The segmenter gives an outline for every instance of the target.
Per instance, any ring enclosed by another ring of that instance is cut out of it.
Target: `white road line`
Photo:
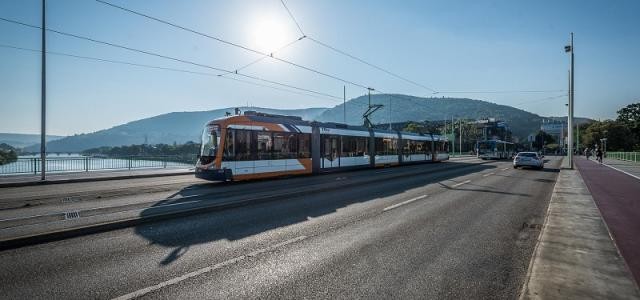
[[[453,185],[452,186],[450,186],[454,188],[470,182],[471,182],[471,180],[467,180]]]
[[[257,250],[245,255],[239,256],[214,265],[207,267],[185,274],[146,288],[115,298],[117,300],[125,300],[138,298],[152,292],[168,286],[176,284],[188,279],[193,278],[236,263],[248,258],[253,257],[266,252],[306,239],[308,236],[301,236],[258,250]]]
[[[605,163],[602,163],[602,165],[604,165],[608,167],[618,171],[635,178],[639,180],[640,180],[640,177],[637,176],[623,170],[617,168]]]
[[[484,173],[483,177],[487,177],[488,176],[496,174],[493,172],[485,174]]]
[[[427,197],[427,195],[423,195],[401,202],[387,207],[383,209],[383,211],[387,211],[398,207],[415,201],[422,199]]]
[[[503,171],[509,170],[511,168],[502,168],[504,169],[500,169]]]

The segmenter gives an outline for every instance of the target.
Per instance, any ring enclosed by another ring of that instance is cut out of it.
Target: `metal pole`
[[[344,85],[343,88],[343,108],[344,120],[344,124],[346,124],[346,85]]]
[[[451,124],[452,128],[452,140],[453,138],[452,145],[452,156],[455,156],[455,139],[454,120],[453,116],[452,115],[452,120]]]
[[[391,108],[392,103],[391,101],[391,97],[389,97],[389,130],[392,130],[392,126],[391,123],[392,125],[391,117],[392,111],[391,113],[392,106]]]
[[[41,165],[41,180],[45,180],[46,172],[46,28],[46,0],[42,0],[42,20],[41,43],[41,55],[42,63],[41,70],[41,145],[40,149]]]
[[[459,132],[460,136],[459,143],[459,151],[460,157],[462,154],[462,121],[463,120],[459,119],[459,127],[460,125]]]
[[[574,52],[573,35],[573,31],[571,34],[571,62],[570,93],[569,103],[568,122],[568,150],[569,168],[573,170],[573,137],[574,99]]]

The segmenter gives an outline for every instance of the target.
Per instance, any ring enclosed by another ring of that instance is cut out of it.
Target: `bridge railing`
[[[640,162],[640,152],[606,152],[606,157],[610,159],[614,159],[626,161],[636,162]]]
[[[188,168],[193,167],[196,161],[195,155],[190,156],[131,156],[109,157],[92,157],[88,156],[68,157],[46,157],[46,172],[86,172],[102,170],[125,170],[142,169],[165,168]],[[38,157],[21,157],[14,162],[3,165],[0,165],[0,175],[19,174],[38,174],[41,169],[41,159]]]

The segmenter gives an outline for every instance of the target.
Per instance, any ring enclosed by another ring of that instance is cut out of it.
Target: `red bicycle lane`
[[[636,283],[640,284],[640,180],[594,161],[590,161],[580,157],[574,160],[582,177],[597,205],[621,254],[632,272]]]

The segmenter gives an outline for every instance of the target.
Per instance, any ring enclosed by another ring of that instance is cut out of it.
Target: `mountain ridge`
[[[530,134],[538,131],[544,117],[516,108],[487,101],[463,98],[432,97],[428,98],[396,94],[371,94],[371,103],[384,105],[381,109],[371,116],[372,123],[381,123],[411,121],[457,120],[458,118],[471,119],[494,118],[507,122],[514,135],[522,139]],[[161,144],[184,143],[190,141],[198,142],[202,127],[207,121],[224,116],[226,112],[233,113],[235,108],[224,108],[205,111],[181,112],[173,112],[133,121],[106,129],[90,133],[78,134],[47,143],[47,152],[76,152],[102,146],[118,146],[136,144]],[[239,107],[242,111],[253,110],[273,114],[301,116],[304,120],[343,123],[345,110],[344,103],[331,108],[281,109],[272,109],[256,107]],[[362,115],[368,107],[369,97],[365,95],[346,101],[346,115],[347,125],[362,125]],[[25,151],[34,152],[40,151],[38,144],[25,148]]]

